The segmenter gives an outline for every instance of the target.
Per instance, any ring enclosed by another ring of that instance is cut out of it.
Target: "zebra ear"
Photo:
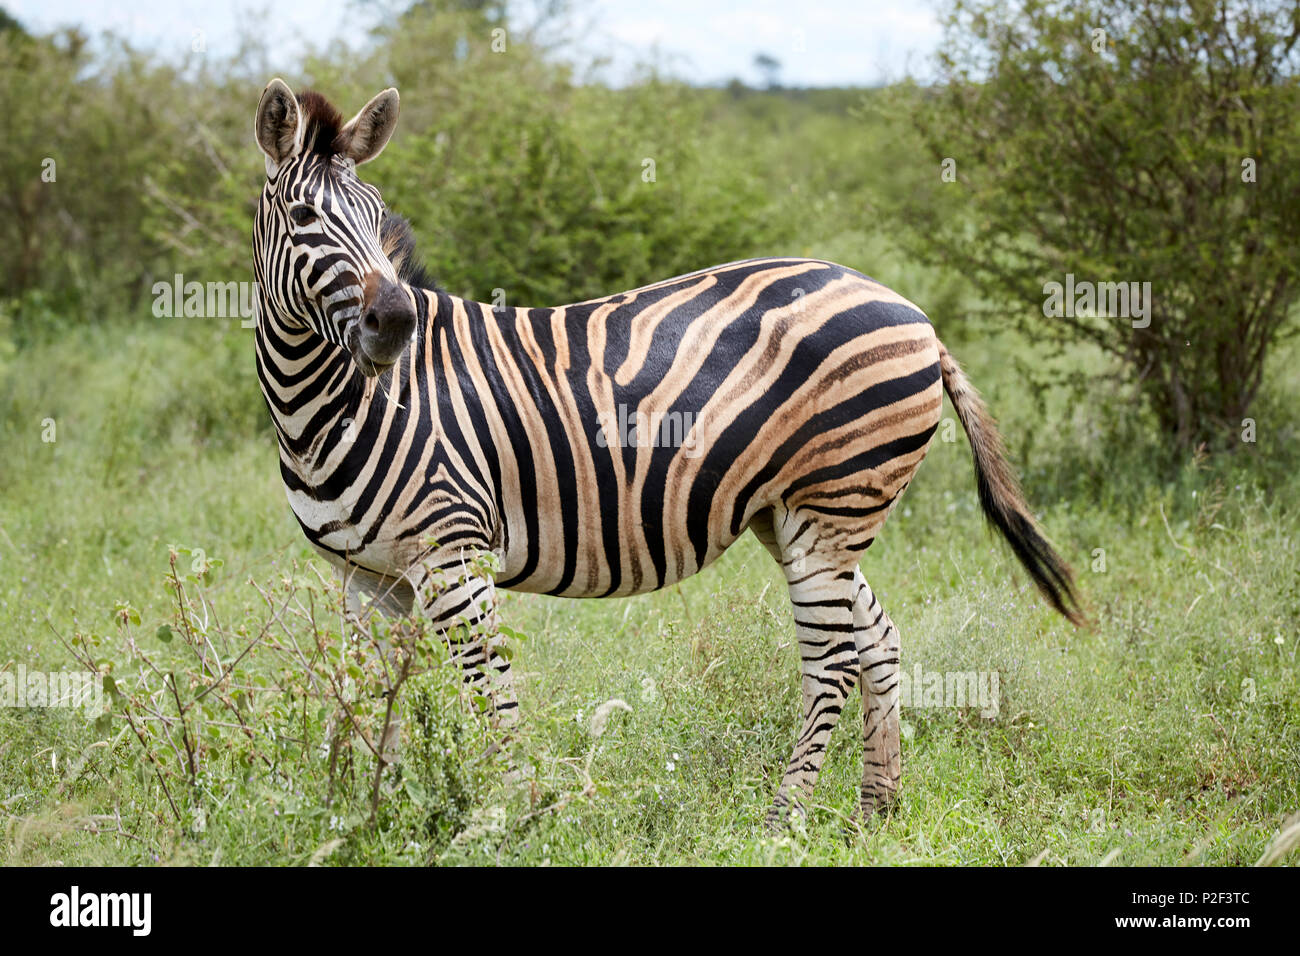
[[[399,94],[395,88],[389,88],[380,93],[364,106],[352,120],[348,122],[341,132],[342,139],[348,144],[344,155],[358,165],[375,158],[385,147],[395,128],[399,109]]]
[[[268,176],[272,175],[283,163],[299,153],[302,147],[301,113],[295,95],[281,79],[275,78],[266,86],[259,103],[255,121],[255,137],[266,158]]]

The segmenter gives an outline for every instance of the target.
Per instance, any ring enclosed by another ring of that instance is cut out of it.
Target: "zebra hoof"
[[[878,785],[869,789],[864,787],[858,806],[850,818],[852,822],[862,827],[868,826],[872,821],[873,816],[887,814],[893,803],[896,793],[896,786],[892,787]]]
[[[773,805],[766,813],[764,827],[767,832],[775,835],[801,831],[806,828],[807,820],[806,812],[800,803],[779,795]]]
[[[535,776],[532,765],[519,765],[512,759],[507,770],[502,776],[502,783],[509,789],[521,789],[530,785]]]

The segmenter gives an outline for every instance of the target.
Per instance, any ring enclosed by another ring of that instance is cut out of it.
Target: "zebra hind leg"
[[[900,643],[898,630],[875,596],[859,569],[855,573],[853,610],[855,642],[859,659],[863,702],[864,769],[859,810],[864,824],[876,811],[885,809],[892,801],[898,788],[901,775],[899,676]]]
[[[812,794],[826,754],[828,742],[847,697],[858,678],[859,663],[853,609],[854,571],[815,550],[816,532],[809,524],[793,537],[786,537],[769,517],[752,525],[756,535],[780,562],[786,578],[793,607],[801,659],[803,711],[802,727],[766,823],[773,828],[792,816],[804,814],[803,802]]]

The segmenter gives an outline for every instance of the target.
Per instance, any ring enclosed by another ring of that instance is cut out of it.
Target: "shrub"
[[[145,802],[159,813],[158,825],[176,832],[181,846],[193,851],[206,840],[253,846],[270,841],[309,863],[337,860],[435,862],[465,830],[482,823],[486,800],[507,769],[499,732],[480,718],[445,644],[420,620],[347,612],[341,587],[311,567],[294,566],[278,581],[250,587],[261,599],[232,620],[222,620],[209,590],[223,563],[198,549],[172,548],[165,584],[174,602],[170,620],[145,622],[131,604],[119,601],[112,613],[117,637],[78,632],[68,648],[86,669],[102,674],[109,707],[94,729],[115,751],[127,747]]]
[[[1168,433],[1181,445],[1234,443],[1256,397],[1266,359],[1300,293],[1300,272],[1290,238],[1300,210],[1300,86],[1294,54],[1299,37],[1291,9],[1260,2],[1228,5],[1210,0],[1089,0],[1083,3],[958,0],[950,5],[941,64],[943,82],[915,113],[935,163],[934,186],[906,204],[918,252],[966,271],[996,306],[1005,307],[1042,342],[1091,342],[1118,360]],[[1067,274],[1094,285],[1117,281],[1144,293],[1146,314],[1110,315],[1101,303],[1047,302],[1052,292],[1069,297]],[[953,204],[931,201],[944,188],[961,189],[966,208],[952,216]],[[940,187],[940,163],[955,163],[957,187]]]

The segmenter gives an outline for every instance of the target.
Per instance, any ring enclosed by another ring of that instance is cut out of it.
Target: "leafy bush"
[[[0,238],[8,252],[0,265],[0,286],[26,324],[35,326],[49,315],[30,294],[39,290],[58,313],[81,320],[138,306],[144,300],[154,277],[175,271],[171,253],[187,245],[180,236],[201,224],[173,218],[162,231],[151,221],[150,203],[170,188],[207,196],[211,191],[211,145],[187,136],[210,114],[205,107],[217,91],[198,78],[183,83],[177,71],[108,36],[95,45],[76,29],[47,36],[32,36],[17,27],[0,31],[0,82],[4,89],[8,133],[0,145]],[[209,240],[221,244],[234,240],[228,235]]]
[[[364,174],[383,189],[387,203],[411,220],[430,269],[452,292],[487,301],[501,288],[509,304],[549,305],[602,296],[718,262],[774,251],[791,232],[789,220],[773,214],[768,193],[730,141],[715,132],[707,117],[707,99],[689,88],[650,77],[621,91],[575,84],[565,66],[547,60],[524,34],[510,36],[503,52],[493,52],[488,22],[473,13],[434,12],[421,5],[386,31],[362,68],[319,61],[308,66],[312,81],[350,111],[377,92],[378,79],[360,87],[357,77],[393,77],[403,96],[402,116],[392,145]]]
[[[1291,238],[1300,210],[1300,87],[1295,55],[1300,38],[1290,6],[1260,2],[1230,4],[1209,0],[1090,0],[1086,2],[958,0],[950,5],[940,84],[915,113],[935,164],[931,186],[904,203],[918,252],[968,273],[995,306],[1005,309],[1040,341],[1092,343],[1116,359],[1147,399],[1162,428],[1181,444],[1237,444],[1261,383],[1266,358],[1300,295],[1300,275]],[[1129,294],[1112,298],[1101,286],[1115,281]],[[1091,286],[1077,300],[1069,291],[1074,279]],[[956,176],[941,184],[940,161]],[[1051,307],[1052,292],[1070,299]],[[1133,304],[1134,285],[1145,305]]]
[[[249,845],[282,840],[309,862],[364,860],[434,862],[458,840],[463,848],[483,819],[485,799],[507,769],[498,732],[471,707],[459,667],[449,660],[447,646],[418,619],[390,620],[375,614],[347,612],[339,584],[308,567],[293,566],[278,582],[252,586],[261,600],[234,620],[222,621],[208,592],[223,563],[198,549],[172,548],[165,583],[174,601],[170,620],[146,621],[131,604],[119,601],[113,611],[116,636],[77,632],[67,648],[85,669],[102,675],[110,706],[94,726],[113,752],[134,751],[128,761],[139,769],[135,780],[190,852],[232,836]]]

